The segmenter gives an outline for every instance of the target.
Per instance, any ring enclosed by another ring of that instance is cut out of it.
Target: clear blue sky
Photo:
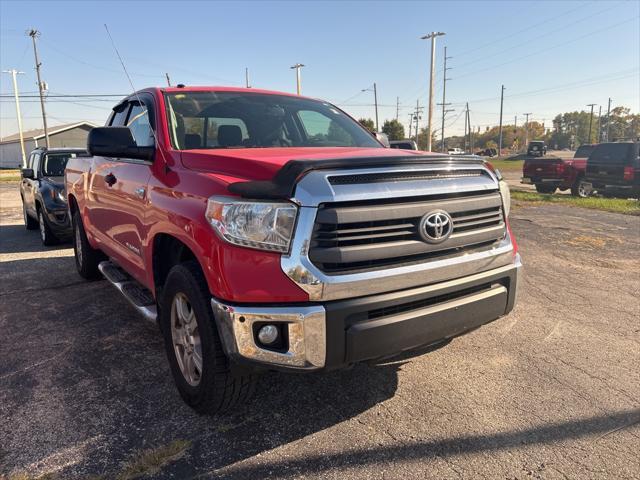
[[[531,119],[550,121],[557,112],[585,109],[588,102],[605,106],[610,95],[615,105],[624,105],[640,111],[640,1],[444,2],[180,2],[176,1],[140,2],[40,2],[0,0],[0,69],[18,68],[26,73],[18,78],[21,94],[37,93],[31,40],[24,33],[31,26],[43,32],[39,42],[43,76],[52,94],[117,94],[131,91],[102,25],[107,23],[131,73],[136,88],[164,84],[164,72],[169,72],[173,82],[194,85],[244,85],[244,67],[249,67],[253,86],[286,91],[295,90],[295,78],[290,66],[298,61],[307,65],[302,72],[303,94],[333,101],[355,116],[374,117],[373,93],[360,91],[377,82],[381,122],[396,115],[396,97],[400,97],[400,120],[405,123],[418,98],[423,105],[427,100],[429,45],[418,37],[435,30],[447,32],[437,40],[437,103],[442,101],[442,48],[446,45],[451,59],[446,99],[456,111],[447,115],[447,134],[463,131],[463,103],[469,100],[472,125],[496,125],[498,121],[500,84],[506,85],[505,122],[513,123],[513,115],[532,112]],[[81,105],[49,99],[47,105],[51,125],[85,119],[102,124],[114,100],[77,100]],[[13,100],[0,99],[0,136],[17,132]],[[40,128],[39,103],[25,100],[22,105],[25,128]],[[10,75],[2,74],[0,94],[12,94]],[[435,114],[439,124],[439,106]]]

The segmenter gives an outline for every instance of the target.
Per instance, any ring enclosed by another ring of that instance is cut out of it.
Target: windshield
[[[338,109],[327,103],[293,96],[237,92],[184,92],[167,95],[168,115],[171,139],[174,148],[181,150],[197,149],[249,148],[300,147],[337,147],[341,146],[356,147],[383,148],[363,127]]]
[[[42,175],[46,177],[51,177],[64,176],[64,172],[68,159],[76,157],[76,153],[48,153],[45,157],[41,170],[42,170]]]

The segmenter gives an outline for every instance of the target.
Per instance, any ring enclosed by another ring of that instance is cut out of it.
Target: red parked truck
[[[588,157],[597,145],[586,144],[580,146],[576,151],[572,159],[564,159],[557,157],[550,157],[530,158],[526,159],[523,165],[523,175],[521,183],[526,184],[533,184],[539,193],[553,194],[557,189],[563,191],[570,189],[573,196],[586,197],[591,194],[590,184],[584,180]]]
[[[105,127],[92,129],[87,140],[91,158],[71,159],[66,170],[66,189],[74,232],[75,259],[79,274],[88,279],[104,275],[146,318],[159,321],[176,386],[183,399],[196,410],[213,412],[226,408],[250,395],[256,372],[267,369],[298,371],[328,370],[429,345],[438,345],[509,313],[514,306],[521,262],[508,222],[509,190],[496,171],[478,157],[453,157],[387,149],[353,119],[330,103],[292,95],[250,89],[177,87],[144,89],[116,105]]]

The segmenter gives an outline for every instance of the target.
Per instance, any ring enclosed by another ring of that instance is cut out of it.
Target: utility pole
[[[471,139],[472,132],[471,131],[470,114],[468,102],[466,104],[466,129],[468,137],[465,138],[465,153],[467,150],[466,146],[470,149],[468,151],[472,152]]]
[[[419,110],[420,112],[419,105],[419,100],[417,100],[416,103],[415,121],[416,121],[415,131],[416,137],[416,144],[419,150]],[[431,143],[430,141],[427,143]]]
[[[501,154],[503,137],[502,132],[503,107],[504,92],[505,88],[503,84],[501,87],[501,95],[500,110],[499,131],[499,145],[498,156],[502,155]]]
[[[32,38],[34,51],[35,61],[39,91],[40,101],[43,121],[43,125],[45,137],[46,147],[50,149],[50,144],[47,125],[46,114],[44,100],[44,84],[41,79],[40,70],[41,63],[39,61],[36,42],[36,38],[40,36],[40,32],[35,29],[31,29],[27,34]]]
[[[247,66],[245,69],[245,82],[246,88],[251,88],[250,82],[249,79],[249,71]]]
[[[444,56],[443,79],[443,86],[442,113],[441,137],[442,136],[441,150],[444,154],[445,150],[445,135],[444,137],[445,118],[446,112],[451,110],[446,110],[446,106],[451,105],[446,103],[446,84],[448,79],[447,76],[447,70],[451,70],[447,66],[447,60],[452,57],[447,57],[447,48],[445,45],[444,50]]]
[[[168,87],[169,87],[173,86],[171,84],[170,78],[168,73],[165,73],[165,75]]]
[[[396,110],[396,121],[398,121],[399,117],[399,98],[397,95]]]
[[[301,78],[300,69],[306,65],[299,63],[297,63],[289,68],[297,70],[296,71],[296,84],[297,88],[296,90],[298,95],[302,94],[301,93]]]
[[[375,118],[375,123],[376,131],[379,132],[378,110],[377,93],[377,87],[375,81],[373,84],[373,89],[369,88],[360,90],[363,92],[369,91],[374,93]]]
[[[436,37],[445,35],[445,32],[432,32],[420,38],[424,40],[431,39],[431,52],[430,75],[430,82],[428,106],[427,147],[427,151],[432,151],[432,133],[433,101],[434,86],[435,74],[435,59]]]
[[[19,96],[16,76],[19,74],[24,74],[24,72],[13,69],[3,71],[3,73],[7,73],[12,75],[14,93],[17,119],[19,135],[21,150],[22,158],[22,163],[24,169],[26,166],[26,155],[25,151],[23,135],[22,120],[19,101]]]
[[[413,113],[409,114],[409,133],[408,138],[411,139],[411,135],[413,123]]]
[[[607,118],[606,136],[605,141],[608,142],[609,140],[610,116],[611,102],[611,98],[608,99]]]
[[[591,107],[590,118],[589,128],[588,133],[588,142],[586,143],[592,143],[592,133],[593,113],[595,104],[588,104],[585,106],[587,106]]]
[[[602,135],[601,134],[601,115],[602,107],[600,104],[598,113],[597,132],[596,143],[600,143]]]
[[[530,112],[528,113],[524,113],[522,114],[526,117],[525,120],[525,148],[528,144],[528,132],[529,116],[533,114]]]

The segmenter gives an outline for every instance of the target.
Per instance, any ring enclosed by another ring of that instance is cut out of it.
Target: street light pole
[[[445,32],[432,32],[420,38],[424,40],[431,39],[431,52],[430,75],[430,80],[428,114],[427,139],[427,151],[432,151],[432,139],[433,99],[435,75],[435,59],[436,37],[445,35]]]
[[[374,94],[375,117],[375,127],[377,132],[379,132],[379,121],[378,112],[377,91],[377,86],[375,82],[373,84],[373,89],[369,88],[360,90],[363,92],[373,92]]]
[[[14,92],[17,119],[19,135],[21,150],[22,158],[22,162],[23,168],[26,168],[26,156],[24,144],[22,122],[17,82],[16,76],[19,74],[24,74],[24,72],[12,69],[3,71],[3,73],[8,73],[12,75],[12,77]]]
[[[590,118],[589,128],[588,135],[588,143],[592,143],[592,130],[593,116],[594,108],[595,104],[589,104],[585,105],[591,107]]]
[[[501,156],[502,145],[503,135],[502,128],[503,110],[503,106],[504,92],[505,88],[503,84],[501,87],[501,96],[500,111],[499,132],[499,145],[498,156]]]
[[[306,65],[299,63],[297,63],[289,68],[297,70],[296,71],[296,80],[297,94],[300,95],[301,93],[301,78],[300,69]]]
[[[530,112],[528,113],[523,113],[523,116],[524,114],[526,118],[525,121],[525,148],[527,147],[528,143],[528,132],[529,116],[533,114]]]
[[[32,38],[33,44],[36,70],[38,83],[42,115],[43,120],[43,124],[46,146],[48,148],[50,148],[50,144],[48,132],[46,114],[44,100],[44,85],[41,79],[40,70],[41,63],[39,61],[36,43],[36,38],[40,35],[39,31],[35,29],[31,29],[27,34]]]

